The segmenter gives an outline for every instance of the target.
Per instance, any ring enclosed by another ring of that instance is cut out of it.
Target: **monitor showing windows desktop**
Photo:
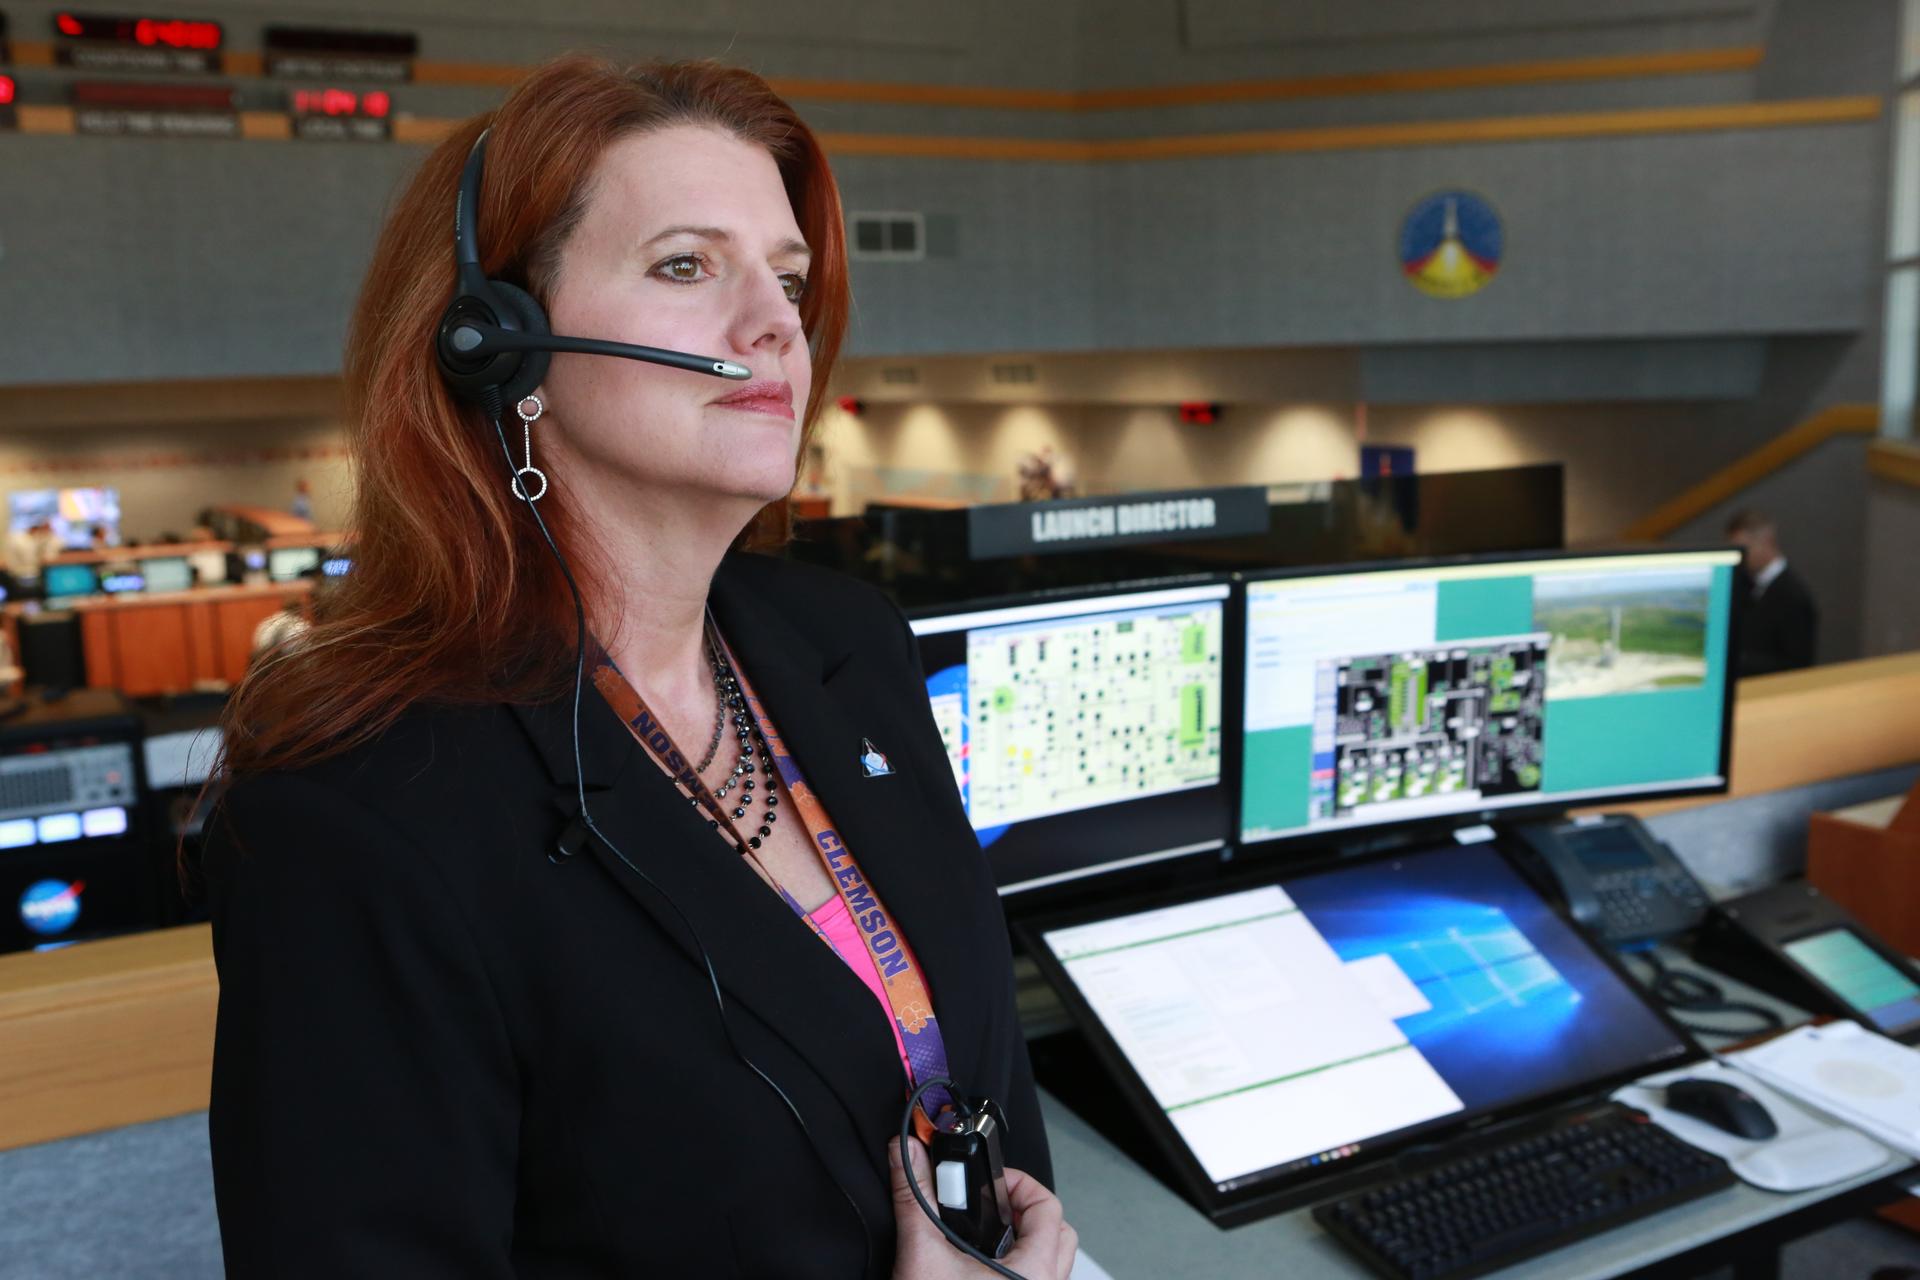
[[[1227,645],[1228,584],[1210,581],[1155,590],[1088,592],[913,617],[932,708],[966,812],[1003,893],[1039,888],[1091,873],[1222,848],[1231,828],[1230,798],[1223,762]]]
[[[1595,803],[1623,797],[1708,792],[1727,786],[1730,615],[1737,551],[1713,550],[1544,556],[1248,580],[1246,587],[1244,718],[1239,835],[1245,844],[1501,811]]]
[[[1699,1059],[1699,1051],[1607,955],[1550,905],[1492,844],[1449,843],[1393,855],[1345,859],[1127,902],[1093,902],[1053,915],[1015,921],[1015,932],[1057,989],[1192,1199],[1224,1226],[1317,1197],[1329,1176],[1361,1170],[1417,1141],[1440,1142],[1464,1127],[1604,1093],[1643,1074]]]

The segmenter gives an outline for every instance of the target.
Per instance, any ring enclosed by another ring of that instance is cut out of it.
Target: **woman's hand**
[[[999,1263],[1027,1280],[1068,1280],[1077,1252],[1077,1233],[1065,1222],[1060,1201],[1034,1178],[1010,1168],[1005,1171],[1009,1195],[1015,1218],[1016,1243]],[[892,1280],[980,1280],[995,1274],[952,1246],[915,1199],[902,1166],[898,1138],[888,1143],[898,1244]],[[916,1139],[909,1144],[914,1175],[923,1194],[933,1203],[933,1178],[924,1145]]]

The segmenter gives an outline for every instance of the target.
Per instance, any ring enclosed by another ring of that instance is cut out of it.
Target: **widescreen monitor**
[[[1731,607],[1737,551],[1558,555],[1251,580],[1247,583],[1240,836],[1243,843],[1331,835],[1363,828],[1649,796],[1710,792],[1727,786]]]
[[[1108,902],[1014,924],[1024,944],[1053,982],[1192,1199],[1225,1225],[1325,1194],[1329,1178],[1365,1171],[1414,1142],[1444,1143],[1450,1132],[1605,1092],[1649,1072],[1695,1060],[1699,1050],[1597,946],[1585,937],[1490,844],[1448,844],[1395,855],[1353,859],[1130,903]]]
[[[110,544],[118,539],[120,514],[118,490],[110,488],[80,488],[20,490],[9,493],[9,529],[14,532],[28,530],[41,523],[49,524],[61,547],[84,548],[93,545],[94,530],[104,530]]]
[[[965,809],[1002,893],[1037,888],[1095,872],[1221,848],[1230,832],[1230,803],[1224,764],[1228,586],[1222,581],[1180,587],[1073,595],[921,615],[910,622],[919,643],[932,708]]]
[[[42,571],[42,586],[44,595],[49,599],[73,597],[95,594],[99,589],[99,578],[94,566],[89,563],[56,564],[46,565]]]
[[[145,580],[145,590],[149,592],[172,592],[189,590],[194,586],[195,572],[186,557],[157,557],[140,561],[140,571]]]
[[[275,548],[267,551],[267,567],[269,579],[276,582],[290,581],[320,569],[322,557],[319,549],[311,547]]]

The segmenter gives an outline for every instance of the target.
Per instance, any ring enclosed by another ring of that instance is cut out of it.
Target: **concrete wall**
[[[1877,124],[1094,164],[842,156],[836,162],[848,207],[922,209],[948,230],[948,253],[915,264],[858,264],[854,352],[887,353],[1674,337],[1858,332],[1875,324],[1884,130]],[[1520,0],[1471,6],[1473,32],[1449,41],[1412,22],[1361,41],[1336,23],[1314,39],[1224,40],[1247,12],[1292,22],[1308,11],[1160,0],[1033,6],[998,0],[965,6],[850,0],[804,9],[749,0],[710,13],[643,11],[601,0],[536,11],[489,0],[456,20],[441,0],[404,0],[381,22],[420,31],[423,57],[527,62],[569,46],[728,57],[774,75],[1053,89],[1315,74],[1766,43],[1758,71],[1411,94],[1388,93],[1088,114],[805,103],[822,128],[1015,136],[1181,133],[1481,114],[1529,114],[1884,89],[1891,56],[1891,2],[1637,3],[1606,21],[1549,22]],[[0,234],[0,384],[324,372],[335,368],[346,315],[386,203],[419,156],[414,147],[47,137],[0,134],[0,168],[8,177]],[[1467,187],[1491,199],[1507,224],[1507,256],[1493,285],[1465,302],[1427,299],[1399,276],[1396,228],[1414,201],[1440,187]],[[244,49],[265,20],[315,18],[320,8],[218,3],[206,8]],[[498,91],[410,85],[397,94],[403,110],[458,114],[484,107]],[[65,72],[23,69],[22,101],[65,93]],[[16,39],[44,33],[51,5],[10,6]]]
[[[1920,650],[1920,489],[1877,478],[1870,478],[1864,512],[1864,605],[1862,649],[1868,655]]]

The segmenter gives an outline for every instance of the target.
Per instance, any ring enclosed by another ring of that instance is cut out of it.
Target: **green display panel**
[[[1312,769],[1312,726],[1301,725],[1254,732],[1246,735],[1243,762],[1243,828],[1248,831],[1279,832],[1306,826],[1309,818],[1308,780]]]
[[[1529,633],[1534,630],[1533,579],[1529,576],[1439,581],[1437,585],[1435,640],[1440,643]]]

